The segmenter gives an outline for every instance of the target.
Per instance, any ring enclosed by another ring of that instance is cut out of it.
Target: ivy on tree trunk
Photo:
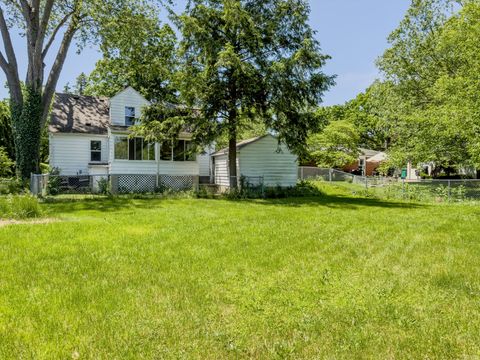
[[[13,130],[16,152],[16,162],[19,176],[24,179],[28,179],[31,173],[39,173],[39,161],[42,115],[43,111],[42,106],[42,96],[40,92],[32,88],[27,87],[24,92],[24,99],[21,111],[15,111],[12,115]]]

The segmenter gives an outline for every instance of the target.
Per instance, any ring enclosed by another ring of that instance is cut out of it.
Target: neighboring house
[[[258,178],[262,178],[264,186],[283,186],[281,187],[295,186],[297,182],[298,170],[297,156],[292,153],[285,145],[279,145],[277,139],[271,135],[262,136],[237,143],[237,175],[239,178],[243,176],[252,183],[256,183]],[[229,186],[228,148],[215,152],[212,156],[212,163],[213,175],[215,184],[222,186]]]
[[[188,176],[200,177],[206,180],[210,179],[210,157],[208,153],[200,154],[189,154],[191,134],[187,133],[180,133],[179,140],[163,143],[149,143],[140,138],[129,138],[129,126],[133,125],[141,115],[143,107],[150,105],[148,101],[133,88],[128,87],[110,99],[104,98],[66,94],[57,94],[53,105],[51,119],[49,127],[50,166],[58,168],[62,175],[116,175],[120,174]]]
[[[378,167],[387,159],[387,155],[383,152],[373,150],[369,149],[360,148],[360,154],[357,161],[354,163],[346,166],[342,169],[346,172],[355,173],[359,175],[363,175],[370,176],[376,175]]]

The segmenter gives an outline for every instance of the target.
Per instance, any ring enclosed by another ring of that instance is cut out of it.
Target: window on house
[[[143,150],[142,148],[143,153],[142,158],[145,160],[155,160],[155,144],[153,143],[148,143],[144,141],[143,146]]]
[[[126,160],[129,158],[128,153],[129,155],[128,148],[128,139],[129,138],[125,137],[116,136],[115,138],[114,145],[115,159],[122,160]]]
[[[142,160],[146,160],[155,161],[155,144],[143,140],[143,138],[134,138],[130,139],[125,136],[116,136],[115,139],[115,159],[124,160],[134,160],[138,161]]]
[[[193,151],[193,146],[191,141],[183,140],[178,140],[173,142],[166,142],[162,143],[161,150],[161,154],[160,159],[169,161],[173,160],[174,161],[196,161],[196,155]]]
[[[196,161],[196,153],[193,151],[194,149],[193,143],[190,141],[185,141],[185,161]]]
[[[133,107],[125,107],[125,125],[127,126],[131,126],[135,124],[135,108]]]
[[[168,142],[164,142],[161,144],[160,157],[161,160],[171,161],[172,159],[172,144],[169,140]]]
[[[174,142],[173,151],[173,160],[176,161],[184,161],[185,159],[185,141],[183,140],[178,140]]]
[[[96,141],[96,140],[90,142],[91,160],[93,162],[100,162],[101,160],[101,141]]]

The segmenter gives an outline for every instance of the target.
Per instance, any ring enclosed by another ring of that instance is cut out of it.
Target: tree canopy
[[[141,15],[129,16],[124,15],[122,21],[118,21],[105,37],[101,47],[103,58],[97,62],[95,69],[89,76],[85,92],[91,95],[98,95],[110,97],[122,90],[127,86],[132,86],[149,100],[158,100],[177,103],[177,92],[173,80],[177,67],[177,60],[176,53],[177,41],[175,33],[169,25],[162,25],[158,19],[147,15]],[[133,31],[129,32],[121,31],[126,22]]]
[[[480,167],[480,160],[477,156],[480,120],[478,109],[480,104],[478,90],[480,84],[478,75],[479,67],[478,53],[480,49],[479,37],[480,31],[480,5],[478,1],[418,0],[413,2],[405,18],[389,38],[391,46],[379,60],[378,63],[387,80],[393,84],[391,95],[396,98],[397,121],[389,125],[394,139],[391,150],[391,158],[398,162],[432,162],[439,168],[451,168]]]
[[[273,132],[294,151],[301,153],[304,149],[309,132],[319,127],[313,111],[321,101],[323,93],[333,84],[333,78],[324,74],[322,69],[328,57],[321,53],[319,44],[308,22],[310,10],[306,0],[189,0],[186,11],[174,19],[182,35],[179,50],[179,69],[175,79],[182,101],[193,113],[183,117],[197,144],[206,144],[224,137],[228,138],[229,150],[229,171],[232,186],[236,186],[236,143],[240,133],[247,128],[264,128]],[[147,117],[144,122],[154,121],[158,116]],[[158,123],[157,129],[165,127]]]
[[[413,0],[407,13],[397,28],[389,37],[390,46],[377,62],[384,78],[375,82],[364,92],[344,105],[321,109],[327,122],[347,121],[354,125],[360,135],[359,144],[364,147],[388,152],[390,165],[403,168],[409,161],[415,164],[432,163],[437,171],[455,171],[480,168],[480,76],[480,59],[478,55],[480,51],[480,2],[476,0],[459,1],[447,0]]]
[[[310,157],[319,167],[340,168],[353,163],[357,160],[360,153],[359,148],[360,137],[357,128],[351,122],[344,120],[332,121],[321,133],[313,134],[308,141],[308,146]]]

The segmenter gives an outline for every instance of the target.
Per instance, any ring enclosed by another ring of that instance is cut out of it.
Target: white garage
[[[296,185],[298,173],[298,158],[283,144],[279,144],[277,138],[269,134],[267,135],[243,141],[237,144],[237,176],[255,179],[262,178],[264,185],[268,187],[275,186],[287,187]],[[212,154],[212,164],[213,176],[215,184],[222,186],[229,186],[228,147]]]

